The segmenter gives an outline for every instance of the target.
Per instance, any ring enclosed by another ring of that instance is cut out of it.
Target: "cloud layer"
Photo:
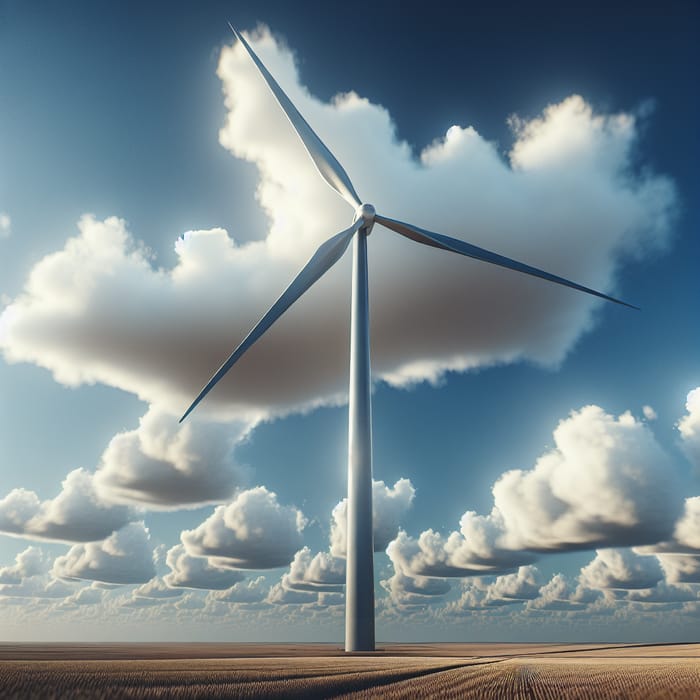
[[[14,565],[0,567],[0,585],[12,585],[21,583],[23,579],[31,577],[44,572],[47,568],[45,558],[41,550],[36,547],[31,546],[17,554]]]
[[[124,526],[135,517],[135,511],[131,508],[106,501],[96,492],[94,475],[83,469],[76,469],[68,474],[62,484],[62,490],[56,498],[41,502],[35,492],[24,489],[16,489],[0,500],[0,532],[36,539],[53,540],[69,542],[86,542],[100,540]]]
[[[494,507],[486,517],[469,510],[461,517],[460,530],[445,537],[429,529],[415,539],[402,532],[389,546],[388,553],[400,571],[415,576],[459,576],[501,572],[534,561],[541,552],[558,551],[654,543],[669,537],[675,528],[683,540],[694,536],[694,500],[687,501],[688,514],[676,524],[682,513],[683,503],[680,486],[669,458],[655,439],[647,424],[627,413],[615,418],[596,406],[587,406],[561,421],[553,433],[555,447],[540,457],[532,470],[514,470],[504,473],[493,486]]]
[[[121,433],[113,437],[103,454],[95,478],[96,487],[105,499],[118,502],[134,503],[154,509],[168,509],[226,500],[246,479],[246,471],[237,466],[232,457],[233,445],[243,437],[244,430],[241,426],[205,423],[192,421],[179,426],[171,415],[152,408],[141,418],[138,429]]]
[[[177,244],[178,264],[172,269],[154,269],[148,252],[129,235],[123,220],[82,218],[78,235],[34,266],[23,291],[0,316],[0,345],[8,361],[27,361],[49,368],[63,384],[101,382],[130,392],[178,416],[214,371],[323,239],[348,225],[353,214],[320,178],[241,46],[223,48],[218,69],[230,113],[219,139],[235,155],[255,163],[260,175],[258,197],[271,223],[266,239],[239,246],[221,229],[188,232]],[[406,143],[396,141],[394,125],[386,110],[351,92],[323,104],[301,86],[291,55],[264,31],[252,41],[299,108],[345,166],[359,190],[387,214],[453,235],[608,292],[614,289],[615,270],[626,254],[641,255],[664,244],[675,204],[674,188],[666,178],[632,169],[638,127],[632,114],[599,115],[578,95],[548,107],[536,120],[516,122],[515,143],[506,163],[493,145],[471,127],[453,126],[415,159]],[[597,302],[585,295],[414,244],[377,227],[370,240],[374,376],[396,384],[435,379],[443,372],[527,358],[540,363],[557,363],[591,323]],[[348,361],[349,258],[330,274],[278,323],[197,411],[249,420],[344,398]]]
[[[188,554],[212,558],[211,564],[241,569],[264,569],[285,566],[293,559],[294,553],[302,546],[302,532],[307,522],[302,512],[294,507],[280,504],[275,494],[261,485],[238,494],[231,503],[216,508],[211,516],[195,529],[182,531],[181,539]]]
[[[192,556],[187,553],[183,545],[177,545],[168,551],[166,562],[171,571],[164,578],[164,582],[171,587],[181,587],[216,590],[228,589],[235,584],[242,581],[246,577],[244,573],[228,568],[223,568],[215,566],[205,557]]]
[[[115,584],[145,583],[155,576],[155,569],[153,561],[153,551],[149,532],[142,522],[129,524],[101,542],[93,542],[81,545],[75,545],[64,555],[58,557],[54,562],[52,574],[61,579],[82,579]]]
[[[384,551],[391,540],[396,537],[401,521],[408,511],[415,495],[415,491],[409,479],[403,478],[397,481],[393,487],[389,487],[382,481],[373,481],[372,503],[373,507],[373,536],[375,552]],[[336,557],[346,557],[347,529],[347,497],[335,506],[332,513],[330,540],[330,553]]]

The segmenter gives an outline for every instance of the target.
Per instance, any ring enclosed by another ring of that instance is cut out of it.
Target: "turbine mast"
[[[367,225],[359,230],[354,236],[351,317],[350,373],[349,384],[348,489],[347,514],[345,651],[375,651],[374,605],[372,470],[371,380],[367,256],[367,236],[371,226]]]

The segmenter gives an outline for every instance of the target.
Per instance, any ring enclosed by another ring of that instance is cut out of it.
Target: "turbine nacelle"
[[[375,208],[372,204],[364,203],[356,208],[353,223],[361,220],[363,222],[360,229],[365,231],[366,235],[370,233],[374,223],[376,212]]]

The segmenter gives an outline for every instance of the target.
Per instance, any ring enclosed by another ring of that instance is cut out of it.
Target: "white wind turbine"
[[[416,242],[455,253],[540,278],[632,308],[637,307],[568,280],[451,237],[428,231],[406,223],[377,214],[373,205],[361,201],[344,169],[298,111],[246,41],[229,23],[231,29],[257,67],[303,143],[322,177],[355,211],[352,225],[324,242],[318,249],[287,288],[206,384],[180,420],[181,423],[241,357],[272,325],[281,315],[342,257],[354,237],[352,281],[349,404],[348,469],[345,651],[373,651],[375,647],[372,501],[371,382],[367,263],[367,238],[376,222]]]

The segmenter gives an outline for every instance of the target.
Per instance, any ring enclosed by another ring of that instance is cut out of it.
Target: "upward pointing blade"
[[[349,228],[335,235],[322,244],[283,293],[258,322],[203,388],[179,421],[181,423],[241,357],[273,324],[276,320],[341,258],[354,234],[363,224],[363,220],[358,220]]]
[[[415,226],[375,214],[374,220],[392,230],[419,243],[449,251],[536,277],[605,299],[615,303],[639,310],[639,308],[625,302],[571,281],[536,268],[454,238],[422,229]]]
[[[243,45],[265,80],[299,136],[320,173],[329,185],[334,189],[354,208],[360,206],[361,202],[346,172],[334,156],[309,125],[258,57],[245,39],[229,22],[229,26],[236,37]]]

